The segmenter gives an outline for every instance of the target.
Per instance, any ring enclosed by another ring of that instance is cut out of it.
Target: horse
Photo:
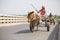
[[[40,19],[38,15],[36,13],[35,15],[33,11],[31,12],[29,12],[27,17],[28,19],[29,24],[30,22],[30,31],[33,32],[34,32],[34,27],[37,26],[37,31],[38,29],[39,21]]]
[[[50,24],[54,24],[55,26],[55,18],[57,17],[53,16],[48,16],[48,17]]]

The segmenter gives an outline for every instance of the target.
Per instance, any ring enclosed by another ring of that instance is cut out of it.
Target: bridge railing
[[[0,16],[0,24],[9,23],[16,23],[27,22],[27,17],[25,16]]]

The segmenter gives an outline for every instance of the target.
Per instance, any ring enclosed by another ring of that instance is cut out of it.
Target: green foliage
[[[59,20],[60,18],[60,16],[56,16],[58,17]]]
[[[56,18],[56,22],[59,22],[60,20],[60,16],[57,16]]]

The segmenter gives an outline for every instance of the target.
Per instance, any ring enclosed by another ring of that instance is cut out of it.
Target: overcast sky
[[[11,15],[9,14],[14,15],[25,15],[29,12],[31,11],[35,11],[35,9],[30,5],[33,4],[37,10],[41,9],[41,7],[43,4],[46,8],[46,14],[49,14],[51,12],[55,15],[60,15],[60,0],[0,0],[0,14],[7,14]]]

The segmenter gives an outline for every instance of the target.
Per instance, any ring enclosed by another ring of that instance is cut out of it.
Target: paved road
[[[29,28],[29,24],[23,24],[19,25],[15,25],[9,26],[0,27],[0,40],[47,40],[53,29],[54,29],[55,25],[51,25],[50,30],[51,31],[47,32],[46,27],[39,27],[39,31],[32,33],[30,32]],[[36,29],[36,28],[35,27],[35,29]]]

